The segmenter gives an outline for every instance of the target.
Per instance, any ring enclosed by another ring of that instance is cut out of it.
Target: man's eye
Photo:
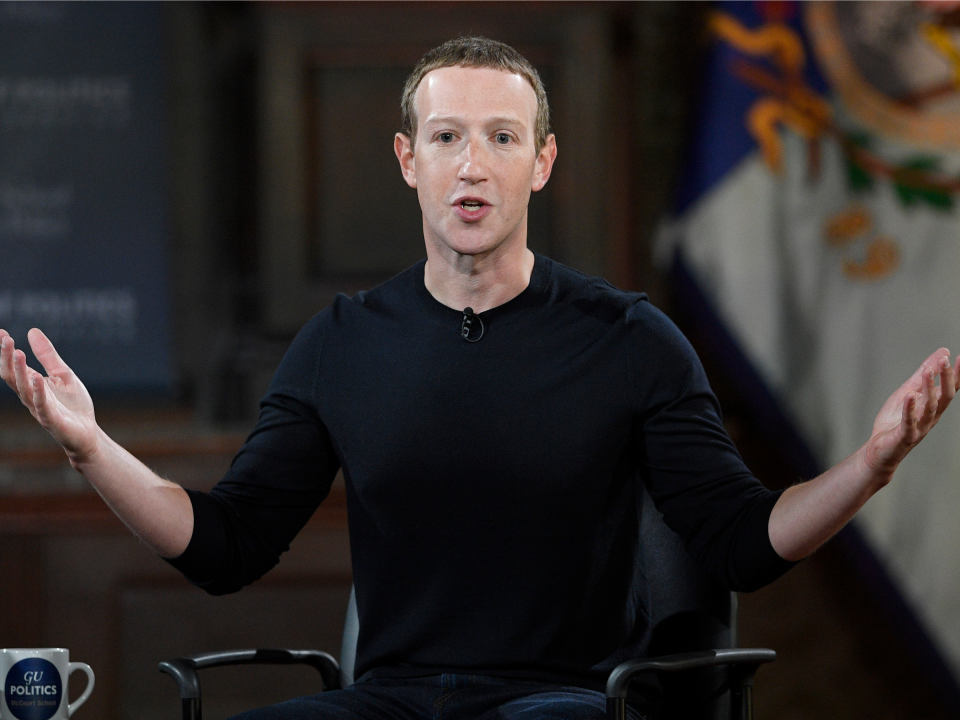
[[[454,137],[451,132],[445,132],[439,134],[438,139],[443,143],[449,143],[453,142]]]
[[[511,138],[508,134],[504,133],[498,133],[496,136],[496,142],[499,144],[505,144],[509,143]]]

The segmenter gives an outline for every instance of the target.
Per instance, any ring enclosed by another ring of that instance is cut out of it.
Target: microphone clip
[[[485,330],[484,325],[479,315],[475,314],[472,308],[468,307],[463,310],[463,316],[460,333],[462,338],[468,342],[473,343],[477,342],[483,337]],[[475,332],[476,327],[479,331]]]

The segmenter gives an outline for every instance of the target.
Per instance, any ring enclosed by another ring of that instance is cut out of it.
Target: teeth
[[[460,204],[464,209],[473,210],[479,209],[482,205],[482,203],[470,201],[466,201]]]

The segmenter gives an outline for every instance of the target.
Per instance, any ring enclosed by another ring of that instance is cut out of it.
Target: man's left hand
[[[864,448],[864,461],[880,482],[884,484],[889,481],[897,467],[910,450],[920,442],[937,422],[960,388],[960,355],[955,366],[951,365],[949,349],[940,348],[928,357],[911,377],[898,388],[885,402],[875,420],[871,437]],[[939,375],[939,385],[935,382]]]

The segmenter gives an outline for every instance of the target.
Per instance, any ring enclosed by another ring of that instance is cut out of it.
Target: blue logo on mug
[[[28,658],[18,662],[11,667],[3,684],[3,688],[6,704],[12,714],[19,720],[49,720],[58,710],[62,697],[62,682],[57,668],[50,662],[41,658]]]

